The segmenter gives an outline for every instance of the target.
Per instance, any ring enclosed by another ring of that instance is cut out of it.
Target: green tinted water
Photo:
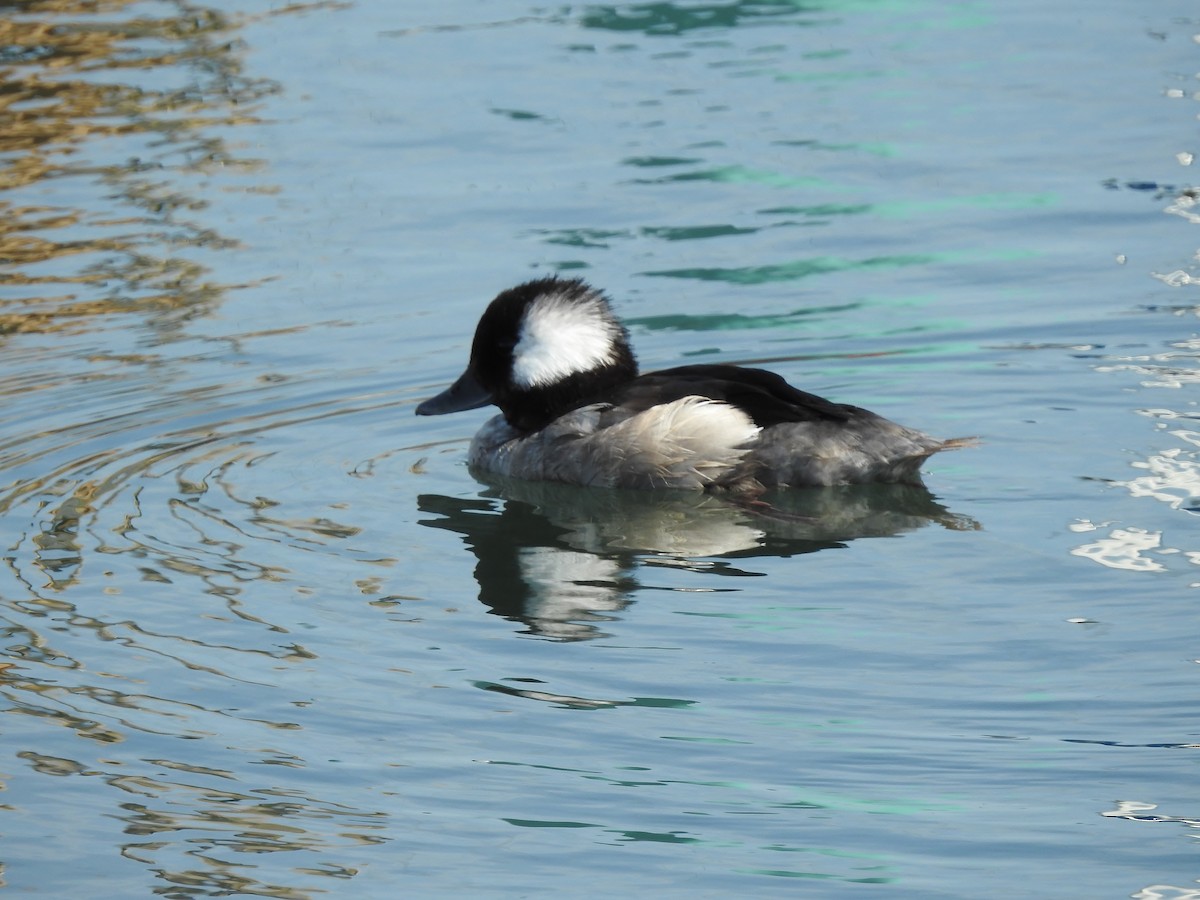
[[[1200,22],[1186,4],[911,3],[663,3],[545,9],[511,4],[26,3],[5,18],[0,316],[0,510],[3,514],[3,880],[16,893],[85,897],[675,895],[993,897],[1192,897],[1195,893],[1197,469],[1196,209],[1192,181]],[[463,459],[483,412],[420,420],[411,411],[461,370],[478,313],[500,288],[555,269],[590,278],[614,296],[647,369],[693,360],[766,363],[803,387],[942,435],[981,434],[981,448],[935,459],[926,490],[814,491],[779,500],[795,517],[770,521],[701,497],[645,496],[473,481]]]

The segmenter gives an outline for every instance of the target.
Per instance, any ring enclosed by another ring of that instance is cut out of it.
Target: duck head
[[[626,330],[615,316],[605,295],[580,280],[550,277],[527,282],[499,294],[488,306],[477,325],[467,369],[447,390],[419,404],[415,412],[419,415],[438,415],[496,404],[512,427],[525,432],[540,429],[562,414],[593,401],[610,388],[637,376],[637,365]]]

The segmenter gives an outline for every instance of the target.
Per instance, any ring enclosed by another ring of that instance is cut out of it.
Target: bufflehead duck
[[[626,332],[604,295],[581,280],[550,277],[528,282],[500,293],[485,310],[477,327],[467,368],[451,387],[418,405],[417,415],[436,415],[494,405],[503,413],[484,424],[470,444],[470,466],[502,476],[583,485],[642,489],[675,488],[758,493],[767,488],[878,482],[920,484],[920,464],[937,451],[968,445],[971,439],[942,441],[855,406],[836,403],[792,387],[780,376],[762,369],[725,365],[688,365],[640,375]]]

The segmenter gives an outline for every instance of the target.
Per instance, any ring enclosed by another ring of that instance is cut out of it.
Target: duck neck
[[[583,406],[603,401],[620,385],[636,377],[638,373],[637,365],[630,351],[625,350],[616,362],[585,372],[577,373],[546,386],[508,390],[498,393],[494,402],[502,411],[508,424],[521,432],[529,433],[542,429],[559,417]]]

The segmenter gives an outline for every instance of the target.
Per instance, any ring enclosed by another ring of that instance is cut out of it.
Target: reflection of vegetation
[[[640,273],[647,276],[682,278],[738,284],[756,284],[792,281],[812,276],[853,269],[887,268],[924,265],[936,260],[933,256],[912,254],[913,255],[872,257],[858,260],[829,257],[816,257],[775,265],[749,267],[721,268],[707,267],[652,271]]]
[[[253,161],[237,159],[210,128],[254,121],[253,103],[276,90],[276,83],[243,75],[235,32],[240,23],[215,10],[193,6],[182,0],[163,0],[164,16],[147,16],[145,3],[121,0],[25,0],[0,23],[0,191],[37,195],[37,201],[15,202],[0,195],[0,262],[16,270],[0,276],[0,283],[25,295],[0,298],[0,332],[54,329],[86,316],[116,311],[192,310],[214,300],[221,289],[204,283],[205,267],[180,255],[181,248],[226,246],[231,242],[183,218],[206,205],[185,183],[222,169],[253,166]],[[69,195],[68,205],[54,202],[58,195]]]
[[[814,6],[794,0],[739,0],[732,3],[681,4],[666,2],[647,3],[624,6],[597,5],[587,8],[580,22],[586,27],[618,31],[639,31],[648,34],[676,35],[700,29],[730,28],[755,19],[794,16],[801,12],[814,12]]]

